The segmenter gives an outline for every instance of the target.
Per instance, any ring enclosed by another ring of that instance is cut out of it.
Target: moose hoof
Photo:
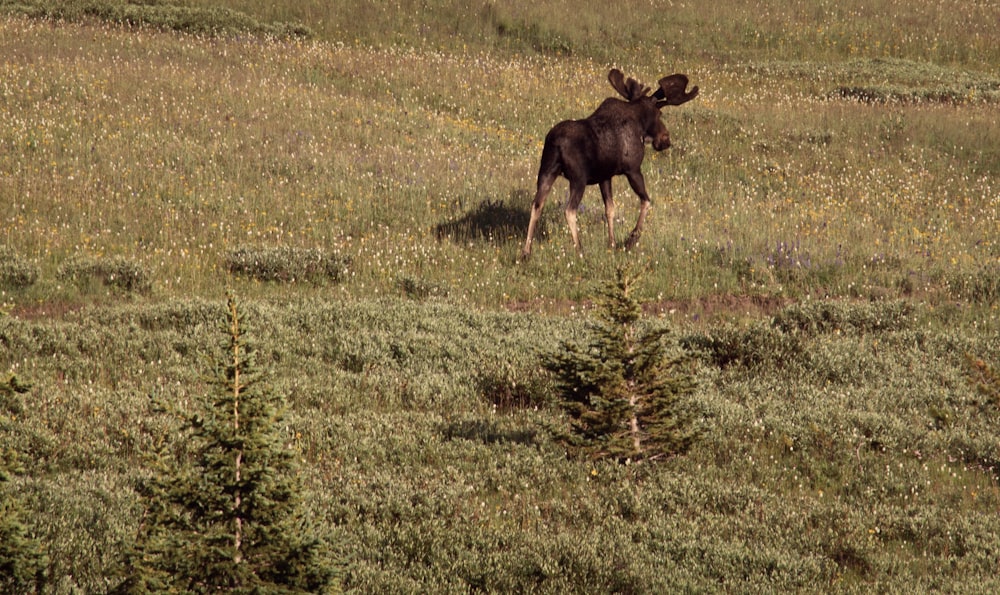
[[[633,233],[629,236],[624,245],[624,249],[627,251],[631,251],[639,242],[639,235]]]

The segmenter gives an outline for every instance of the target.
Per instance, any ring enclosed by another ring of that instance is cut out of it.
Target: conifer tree
[[[254,346],[249,340],[242,310],[230,296],[227,309],[226,338],[210,394],[202,398],[201,411],[181,423],[180,434],[192,460],[169,454],[169,447],[156,456],[154,476],[140,488],[148,506],[136,547],[128,557],[127,579],[117,591],[124,593],[172,592],[281,593],[331,592],[336,588],[334,568],[326,556],[326,547],[302,516],[299,494],[301,487],[291,453],[284,447],[280,427],[282,400],[267,388],[264,375],[258,370]],[[163,412],[173,411],[169,404],[160,403]]]
[[[652,460],[685,452],[696,438],[699,430],[689,397],[696,387],[690,368],[691,359],[670,340],[670,329],[645,324],[641,317],[641,306],[632,294],[639,275],[628,267],[620,267],[600,297],[596,320],[592,323],[586,343],[563,341],[560,350],[546,357],[545,367],[554,374],[561,407],[570,418],[569,430],[561,436],[572,448],[596,458],[610,457],[622,461]]]
[[[0,593],[39,593],[45,586],[44,574],[47,560],[39,543],[30,534],[23,521],[24,512],[21,503],[9,490],[8,484],[12,473],[18,471],[17,455],[0,443],[0,510]],[[17,395],[26,392],[31,386],[19,382],[16,376],[10,376],[7,382],[0,384],[0,418],[9,412],[12,421],[21,408]],[[0,419],[0,430],[4,421]]]

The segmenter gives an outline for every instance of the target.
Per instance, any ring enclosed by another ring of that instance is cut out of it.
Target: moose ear
[[[660,88],[652,95],[657,101],[657,106],[662,107],[668,105],[680,105],[695,98],[698,94],[699,88],[695,85],[689,93],[686,90],[688,83],[688,76],[681,74],[675,74],[662,78],[658,83]]]
[[[621,95],[626,98],[629,98],[629,88],[626,86],[624,74],[618,69],[611,69],[608,75],[608,79],[612,87]]]

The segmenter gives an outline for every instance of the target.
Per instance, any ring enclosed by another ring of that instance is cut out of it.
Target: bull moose
[[[557,177],[563,175],[569,182],[569,196],[565,209],[565,215],[575,249],[581,252],[576,215],[587,185],[599,185],[604,203],[609,245],[615,246],[613,217],[615,208],[612,193],[611,178],[616,175],[625,175],[631,187],[640,199],[640,211],[636,225],[626,241],[625,248],[630,250],[639,240],[650,203],[641,169],[645,151],[645,141],[650,140],[654,150],[661,151],[671,146],[669,133],[660,117],[660,110],[667,105],[680,105],[696,97],[698,93],[697,85],[687,92],[688,78],[685,74],[674,74],[658,80],[659,88],[650,95],[650,88],[631,78],[626,79],[621,71],[612,68],[608,76],[610,84],[625,99],[607,98],[587,119],[563,121],[557,124],[546,134],[537,181],[537,188],[530,215],[526,241],[522,251],[522,260],[530,256],[534,232],[545,201]]]

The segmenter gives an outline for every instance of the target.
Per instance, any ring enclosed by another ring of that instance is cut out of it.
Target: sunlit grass
[[[256,0],[188,0],[184,3],[199,6],[225,5],[269,21],[304,22],[322,39],[377,46],[418,46],[453,51],[465,48],[483,48],[492,52],[536,52],[591,57],[600,61],[618,61],[624,56],[636,56],[648,63],[686,63],[707,57],[714,62],[736,62],[762,56],[825,62],[856,58],[904,58],[935,63],[968,65],[991,70],[1000,62],[1000,33],[995,26],[1000,10],[993,2],[954,0],[916,3],[899,0],[816,2],[805,0],[738,0],[721,3],[678,1],[652,4],[647,0],[622,0],[611,3],[580,3],[567,0],[539,0],[528,3],[511,0],[402,0],[374,5],[350,2],[332,3],[321,0],[279,3]]]
[[[586,262],[571,255],[559,205],[567,189],[561,180],[547,208],[547,233],[532,264],[515,265],[521,237],[450,237],[436,232],[486,204],[503,203],[510,209],[527,211],[544,133],[558,120],[586,116],[611,90],[605,82],[606,66],[588,59],[355,46],[324,42],[191,37],[91,25],[54,27],[13,18],[3,22],[2,190],[0,236],[10,250],[43,266],[41,282],[22,299],[59,297],[53,274],[67,258],[128,256],[152,272],[155,293],[216,295],[220,285],[237,282],[226,274],[225,254],[238,246],[285,246],[341,254],[353,263],[337,293],[360,296],[400,294],[400,277],[448,288],[448,298],[483,305],[550,299],[576,299],[589,292],[593,271],[610,270],[617,258],[643,259],[651,266],[650,298],[675,299],[722,293],[852,296],[948,292],[949,278],[997,273],[1000,231],[996,104],[988,89],[998,81],[985,74],[966,77],[955,88],[987,89],[960,102],[866,103],[829,94],[835,88],[865,80],[911,87],[950,88],[945,69],[918,67],[912,62],[842,62],[828,68],[816,64],[760,61],[726,65],[694,59],[670,69],[685,70],[703,90],[695,103],[665,110],[675,147],[662,155],[650,152],[644,167],[655,207],[646,236],[634,255],[606,252],[598,192],[589,190],[581,217]],[[637,200],[619,179],[617,229],[628,232],[637,214]],[[667,72],[658,63],[628,65],[630,73],[647,81]]]

